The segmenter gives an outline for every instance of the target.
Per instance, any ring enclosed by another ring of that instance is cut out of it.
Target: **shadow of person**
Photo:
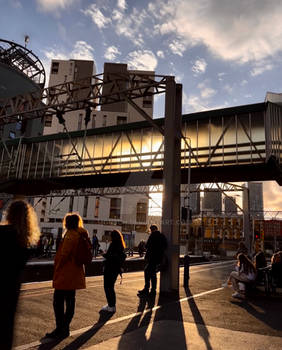
[[[80,348],[81,347],[91,338],[98,332],[113,315],[112,313],[104,312],[100,312],[100,316],[97,322],[89,329],[85,332],[83,333],[73,341],[64,347],[62,350],[75,350]]]
[[[230,300],[231,303],[244,309],[250,314],[265,324],[269,326],[274,330],[282,331],[281,317],[282,311],[282,307],[281,298],[275,298],[260,296],[257,297],[252,297],[252,299],[236,300]]]
[[[160,293],[158,303],[153,322],[152,321],[151,331],[147,341],[147,348],[152,349],[159,348],[158,342],[162,339],[166,347],[170,349],[177,348],[177,350],[187,350],[186,338],[185,333],[182,314],[181,305],[179,301],[180,297],[178,292],[172,293],[165,293]]]
[[[123,332],[118,345],[118,350],[126,350],[130,348],[143,348],[147,341],[145,334],[146,332],[152,316],[153,308],[155,304],[155,297],[139,298],[139,304],[137,308],[136,315],[132,318]],[[136,337],[128,339],[128,335],[130,332],[138,330],[138,341]],[[138,347],[137,346],[138,343]]]
[[[185,292],[187,297],[188,297],[188,304],[192,313],[198,332],[198,333],[202,338],[204,341],[206,345],[206,349],[208,350],[212,350],[212,347],[209,340],[210,336],[209,332],[205,325],[205,323],[198,308],[196,303],[190,290],[189,287],[185,288]]]
[[[67,338],[56,339],[46,338],[45,337],[40,340],[41,344],[39,345],[38,350],[50,350],[54,348],[61,342]]]

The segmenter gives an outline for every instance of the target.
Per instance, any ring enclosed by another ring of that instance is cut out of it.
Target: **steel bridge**
[[[44,136],[28,139],[24,138],[0,142],[0,191],[10,193],[44,194],[54,190],[72,188],[92,188],[155,185],[162,183],[164,159],[164,137],[161,131],[164,126],[164,119],[154,119],[157,128],[147,121],[117,126]],[[280,106],[270,102],[191,114],[182,116],[181,163],[181,182],[186,183],[189,164],[191,165],[191,183],[263,180],[275,180],[282,185],[281,167],[282,163],[281,143],[282,139],[282,110]]]

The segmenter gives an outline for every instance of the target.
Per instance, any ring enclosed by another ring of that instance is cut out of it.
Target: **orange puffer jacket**
[[[82,228],[77,229],[79,230],[68,230],[65,235],[63,240],[60,245],[55,257],[54,265],[53,286],[56,289],[65,290],[69,290],[82,289],[86,288],[85,278],[85,274],[84,265],[76,265],[75,259],[76,251],[80,234],[89,234],[86,230]]]

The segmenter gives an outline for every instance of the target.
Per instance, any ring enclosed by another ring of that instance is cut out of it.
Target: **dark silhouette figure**
[[[146,244],[146,249],[145,260],[146,264],[144,269],[144,273],[145,285],[143,290],[138,291],[138,295],[139,297],[151,295],[152,296],[156,294],[157,280],[157,269],[159,269],[161,264],[164,257],[164,253],[167,246],[167,242],[165,237],[158,229],[157,225],[151,225],[150,227],[151,233]],[[149,293],[149,291],[151,284],[151,289]]]
[[[22,200],[16,200],[11,203],[6,212],[6,221],[0,225],[0,232],[2,247],[1,258],[0,262],[2,271],[1,277],[5,286],[1,291],[1,301],[0,326],[1,330],[0,347],[1,350],[8,350],[12,348],[13,337],[14,319],[16,311],[20,288],[20,279],[21,273],[24,268],[29,256],[29,247],[37,243],[40,236],[40,233],[35,212],[31,206],[26,202]]]

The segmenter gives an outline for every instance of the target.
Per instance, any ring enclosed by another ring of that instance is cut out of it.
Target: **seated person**
[[[273,280],[274,285],[278,286],[282,286],[282,251],[277,251],[279,252],[274,253],[271,259],[271,272]]]
[[[263,251],[259,251],[254,257],[254,265],[257,271],[257,275],[256,282],[258,283],[262,283],[264,278],[264,273],[259,269],[265,268],[267,265],[266,259],[264,254]]]
[[[232,295],[232,297],[242,299],[246,298],[245,297],[245,283],[249,283],[253,282],[256,278],[256,269],[254,265],[250,259],[244,254],[243,253],[239,253],[237,257],[237,263],[235,269],[237,271],[232,271],[229,277],[227,282],[221,286],[225,287],[229,286],[233,288],[235,292]]]

